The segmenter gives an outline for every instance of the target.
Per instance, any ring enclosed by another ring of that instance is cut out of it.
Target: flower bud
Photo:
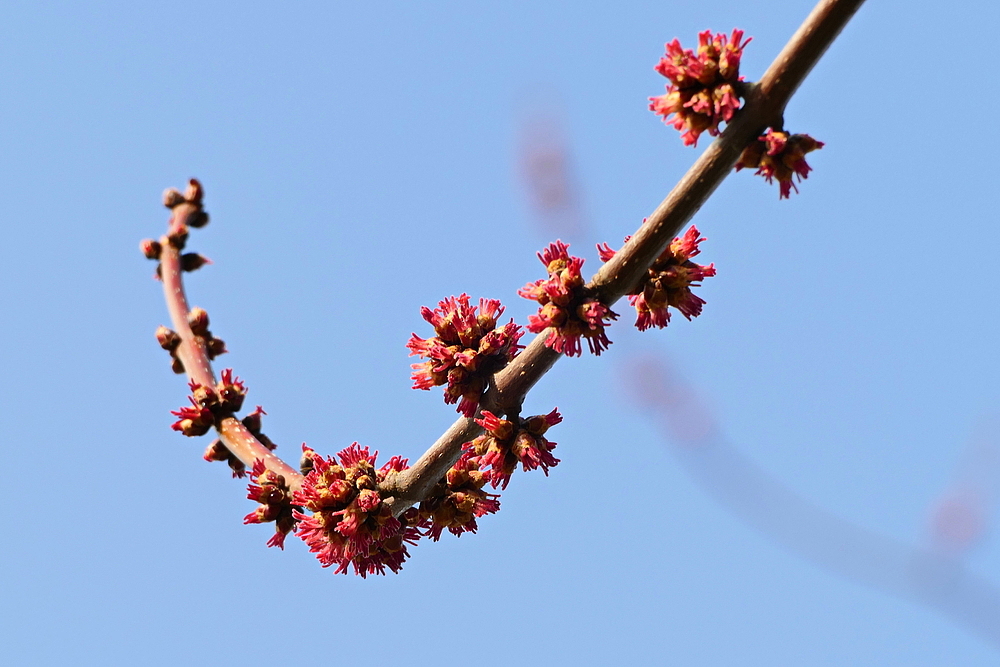
[[[191,397],[199,406],[206,408],[211,408],[215,406],[219,403],[219,397],[213,388],[200,385],[193,385]]]
[[[209,223],[209,216],[206,212],[199,210],[190,215],[187,222],[192,228],[201,228],[205,226]]]
[[[244,417],[241,421],[244,426],[255,436],[259,436],[262,426],[261,416],[268,414],[258,405],[255,410]]]
[[[211,338],[207,343],[207,351],[210,360],[228,352],[222,339],[216,338]]]
[[[172,363],[171,367],[173,372],[176,374],[185,374],[185,369],[183,363],[178,357],[174,356],[172,359]]]
[[[218,438],[206,449],[203,455],[203,459],[210,462],[226,461],[231,455],[228,449]]]
[[[203,190],[202,186],[198,180],[191,178],[184,195],[184,198],[189,202],[196,205],[200,205],[203,197]]]
[[[167,237],[170,245],[178,250],[183,250],[186,244],[188,238],[189,232],[186,225],[181,224]]]
[[[158,260],[162,251],[162,247],[160,243],[152,239],[144,239],[140,244],[141,251],[146,258],[152,260]]]
[[[190,272],[195,271],[207,264],[212,264],[211,260],[197,253],[186,253],[181,256],[181,260],[180,262],[182,271]]]
[[[165,350],[172,352],[178,347],[181,342],[181,338],[177,333],[162,325],[157,328],[155,335],[160,346]]]
[[[184,197],[176,188],[167,188],[163,194],[163,202],[164,206],[171,209],[184,202]]]
[[[194,307],[188,314],[187,319],[190,327],[195,336],[203,336],[208,332],[209,320],[207,311],[198,307]]]

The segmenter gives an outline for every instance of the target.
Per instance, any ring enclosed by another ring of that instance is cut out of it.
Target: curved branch
[[[616,255],[600,269],[588,285],[606,305],[612,305],[628,292],[732,170],[744,148],[768,126],[780,124],[784,108],[805,77],[865,0],[821,0],[792,37],[756,85],[749,86],[745,104],[718,138],[704,152],[647,220]],[[483,431],[472,419],[459,418],[411,468],[385,481],[380,490],[397,515],[423,498],[458,458],[463,444]],[[545,346],[548,331],[538,334],[521,354],[495,376],[492,387],[483,401],[483,408],[508,413],[518,410],[526,394],[561,356]]]
[[[173,206],[167,234],[161,239],[160,272],[167,306],[174,330],[182,339],[175,352],[190,380],[202,386],[214,387],[216,382],[208,354],[206,342],[202,337],[195,336],[188,322],[189,307],[183,285],[181,251],[179,247],[184,244],[176,240],[186,238],[190,224],[195,215],[202,215],[200,201],[201,187],[193,178],[188,192],[198,193]],[[303,476],[266,448],[234,415],[226,415],[216,420],[216,429],[222,442],[231,453],[250,469],[257,459],[263,460],[265,467],[284,477],[287,485],[293,491],[301,487]]]

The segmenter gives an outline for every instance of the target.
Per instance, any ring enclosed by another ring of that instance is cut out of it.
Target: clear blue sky
[[[695,219],[719,273],[700,292],[709,301],[702,318],[643,335],[628,331],[629,315],[608,332],[615,343],[605,357],[561,361],[528,398],[529,414],[559,407],[567,420],[551,432],[562,462],[549,476],[519,474],[477,535],[419,545],[400,575],[365,580],[324,571],[297,540],[283,552],[263,547],[270,530],[240,523],[253,506],[223,466],[199,459],[207,440],[187,440],[168,428],[187,391],[152,336],[167,317],[159,287],[136,243],[165,229],[161,190],[200,177],[213,223],[189,243],[216,262],[188,280],[191,301],[206,308],[232,352],[222,360],[250,385],[249,402],[266,408],[265,431],[291,459],[302,441],[329,455],[356,440],[383,453],[417,457],[456,417],[436,393],[410,391],[406,339],[425,330],[418,308],[462,291],[503,300],[521,323],[532,309],[514,291],[541,274],[534,252],[547,243],[517,175],[519,131],[540,99],[562,119],[589,228],[570,240],[594,270],[596,241],[619,245],[698,156],[645,108],[665,81],[652,70],[668,39],[694,44],[698,30],[743,28],[753,37],[742,70],[755,80],[809,11],[811,1],[721,2],[295,3],[7,3],[0,43],[0,177],[5,185],[0,400],[6,507],[0,520],[0,642],[6,665],[214,665],[471,661],[483,665],[996,665],[1000,646],[905,591],[912,574],[894,593],[834,573],[837,543],[818,535],[805,558],[744,518],[745,501],[719,502],[719,492],[615,383],[629,359],[643,351],[668,360],[711,408],[726,444],[806,505],[904,545],[928,548],[932,507],[957,478],[992,492],[997,471],[968,453],[976,425],[993,414],[999,397],[996,185],[996,3],[870,2],[811,74],[787,112],[787,126],[827,142],[809,161],[816,170],[789,202],[747,172],[730,177]],[[1000,586],[1000,547],[991,530],[951,565]]]

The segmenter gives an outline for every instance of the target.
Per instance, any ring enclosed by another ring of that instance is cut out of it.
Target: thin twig
[[[170,240],[186,233],[193,215],[200,214],[200,205],[185,201],[174,206],[168,226],[168,233],[161,239],[160,272],[167,306],[175,332],[180,336],[181,342],[175,352],[190,380],[205,387],[214,387],[216,383],[204,338],[195,336],[188,322],[189,307],[183,287],[181,260],[181,252]],[[303,476],[283,461],[257,440],[235,416],[224,415],[216,420],[216,429],[222,442],[231,453],[248,467],[252,467],[255,461],[260,459],[268,469],[283,476],[290,489],[294,491],[300,487]]]
[[[604,304],[611,306],[635,286],[648,268],[732,170],[743,149],[769,126],[781,127],[784,108],[805,77],[865,0],[821,0],[792,37],[756,85],[749,86],[745,104],[717,140],[711,144],[624,247],[596,273],[588,285]],[[483,431],[472,419],[460,418],[408,469],[385,481],[380,490],[397,515],[424,497],[460,456],[462,445]],[[519,409],[526,394],[561,356],[544,345],[546,331],[537,335],[522,353],[494,377],[493,384],[483,402],[482,408],[507,413]]]

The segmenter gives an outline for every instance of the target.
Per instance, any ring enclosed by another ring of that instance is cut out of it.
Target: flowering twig
[[[864,0],[821,0],[782,50],[757,84],[746,85],[746,103],[732,118],[717,140],[712,143],[624,247],[600,269],[587,286],[609,308],[634,288],[657,258],[731,171],[745,148],[768,127],[783,128],[782,115],[791,96]],[[380,491],[397,516],[427,495],[460,456],[463,444],[483,431],[472,418],[460,418],[408,469],[387,478],[380,486]],[[544,344],[549,334],[542,332],[494,378],[491,388],[479,405],[493,413],[518,414],[525,395],[561,355]]]
[[[163,284],[165,299],[175,333],[179,338],[171,352],[180,368],[175,365],[175,369],[185,372],[193,386],[214,387],[216,383],[210,360],[208,337],[195,335],[189,320],[189,314],[193,312],[189,307],[183,285],[182,274],[186,255],[181,254],[190,228],[203,226],[208,219],[202,208],[202,187],[193,178],[186,193],[182,195],[175,190],[168,190],[163,201],[172,210],[167,233],[158,243],[159,275]],[[294,491],[301,486],[302,476],[274,454],[251,433],[243,423],[230,413],[218,416],[214,425],[222,442],[229,452],[246,466],[252,468],[256,460],[260,460],[267,469],[283,477],[290,490]]]
[[[688,129],[686,143],[693,144],[701,130],[718,137],[669,195],[620,250],[598,246],[604,266],[587,284],[580,271],[585,260],[569,254],[567,245],[558,240],[538,255],[548,277],[529,283],[517,293],[540,304],[538,312],[529,318],[528,329],[539,335],[519,354],[520,325],[498,321],[504,310],[499,300],[481,298],[477,307],[466,294],[441,300],[436,309],[421,309],[435,335],[424,339],[414,333],[406,347],[423,360],[413,365],[414,389],[444,388],[446,401],[464,415],[411,467],[398,455],[376,469],[376,454],[354,443],[334,457],[323,457],[304,445],[300,473],[273,454],[274,445],[261,432],[261,406],[240,420],[234,415],[243,405],[247,386],[227,368],[216,383],[210,360],[226,351],[224,343],[211,334],[207,311],[188,307],[181,272],[196,270],[209,261],[194,253],[182,254],[190,228],[206,225],[201,185],[193,179],[185,194],[168,189],[163,203],[172,210],[167,234],[159,241],[143,241],[142,253],[157,261],[174,330],[160,327],[156,338],[171,355],[175,372],[189,375],[190,405],[173,412],[178,418],[172,427],[187,436],[201,436],[214,428],[220,436],[204,453],[207,460],[228,462],[237,477],[251,470],[247,496],[259,506],[244,518],[245,523],[274,523],[276,532],[267,545],[280,547],[293,530],[325,566],[364,575],[398,570],[420,537],[439,538],[445,529],[456,535],[477,531],[477,519],[499,510],[498,494],[483,490],[484,483],[505,489],[515,469],[547,471],[559,463],[545,432],[563,419],[557,410],[522,419],[521,406],[528,391],[562,355],[579,356],[583,338],[591,352],[598,355],[612,343],[604,331],[618,316],[610,307],[626,293],[631,296],[640,329],[668,326],[670,306],[689,318],[699,315],[704,300],[689,291],[716,270],[692,262],[702,238],[694,226],[682,237],[674,238],[751,145],[759,147],[762,130],[769,127],[766,149],[741,161],[769,179],[778,179],[783,197],[792,189],[791,175],[805,176],[810,169],[801,157],[811,149],[802,136],[784,133],[782,114],[789,97],[863,0],[822,0],[758,84],[744,83],[739,71],[743,32],[735,29],[731,38],[702,32],[698,54],[683,50],[677,39],[668,46],[669,61],[657,68],[673,82],[658,112],[677,115],[674,124]]]

